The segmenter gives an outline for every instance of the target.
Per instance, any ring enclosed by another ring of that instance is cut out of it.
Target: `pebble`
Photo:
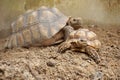
[[[51,60],[47,62],[47,66],[51,67],[55,67],[56,63],[54,60]]]

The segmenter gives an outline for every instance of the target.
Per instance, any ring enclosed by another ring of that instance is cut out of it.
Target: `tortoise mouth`
[[[72,27],[76,30],[80,28],[83,28],[81,25],[77,24]]]

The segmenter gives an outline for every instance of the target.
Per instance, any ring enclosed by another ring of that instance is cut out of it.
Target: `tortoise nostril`
[[[84,42],[84,40],[79,40],[82,42]]]

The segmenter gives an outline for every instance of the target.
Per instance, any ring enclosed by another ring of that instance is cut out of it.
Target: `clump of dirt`
[[[112,25],[108,26],[98,25],[92,25],[86,27],[95,32],[102,43],[102,46],[99,53],[102,61],[103,62],[99,65],[97,64],[90,58],[84,53],[77,52],[73,52],[70,50],[66,51],[66,52],[61,54],[57,52],[58,48],[59,45],[55,46],[48,47],[44,48],[32,47],[28,49],[22,48],[11,49],[5,50],[1,50],[0,53],[0,80],[100,80],[98,79],[105,80],[119,80],[120,78],[120,26],[116,26]],[[4,41],[1,41],[1,46],[3,42]]]

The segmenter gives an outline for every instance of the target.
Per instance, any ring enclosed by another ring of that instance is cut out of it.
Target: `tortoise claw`
[[[96,62],[94,63],[99,64],[101,62],[100,58],[97,58],[93,60]]]
[[[70,48],[71,44],[70,44],[66,42],[62,43],[58,48],[58,52],[60,53],[63,53],[64,52]]]
[[[97,51],[93,48],[89,46],[87,48],[86,46],[86,51],[91,58],[98,64],[102,61],[101,60],[99,55]]]

